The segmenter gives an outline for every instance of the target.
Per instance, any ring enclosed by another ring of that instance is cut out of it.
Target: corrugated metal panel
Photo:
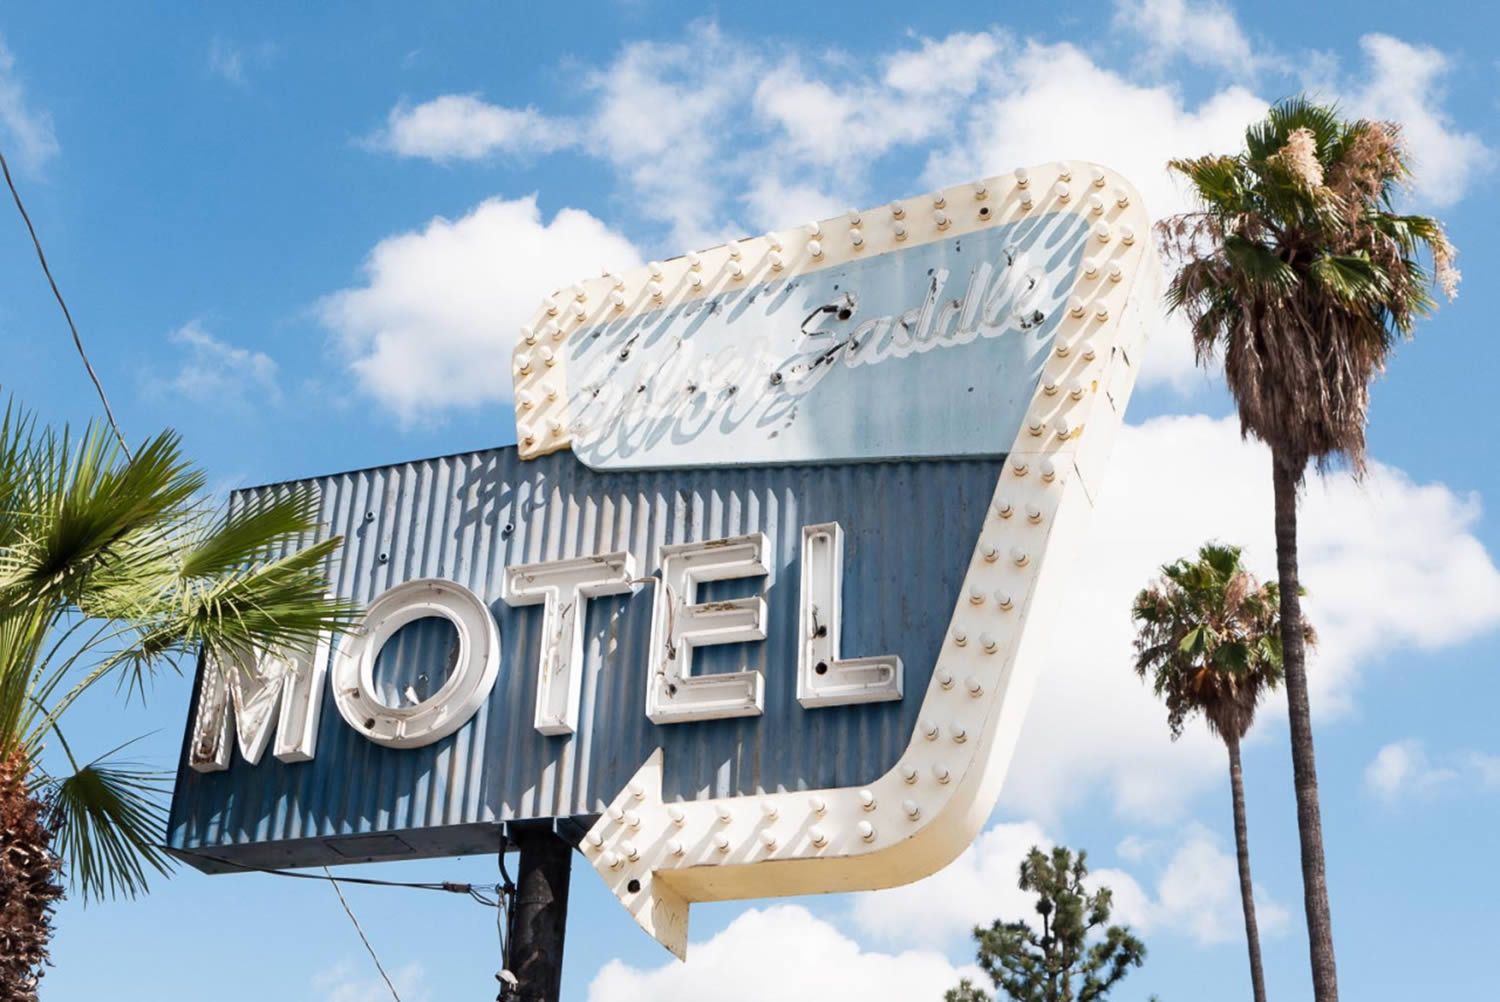
[[[492,848],[494,825],[500,821],[584,816],[598,812],[656,747],[665,749],[667,799],[753,794],[757,791],[858,785],[891,768],[908,738],[1001,465],[1002,459],[716,469],[599,474],[565,452],[522,463],[513,449],[499,449],[317,478],[327,530],[347,540],[332,574],[337,592],[366,604],[387,588],[416,577],[452,578],[482,596],[498,618],[503,651],[500,673],[489,699],[458,733],[424,748],[399,751],[374,744],[345,724],[326,691],[315,760],[284,765],[267,753],[256,767],[235,756],[228,771],[201,775],[181,765],[170,820],[171,846],[253,865],[303,865],[336,853],[355,858],[448,854]],[[630,549],[644,574],[656,571],[662,544],[717,538],[763,530],[772,542],[770,577],[703,585],[702,600],[766,591],[767,641],[697,650],[695,672],[757,669],[766,677],[763,717],[657,726],[645,717],[645,659],[653,591],[591,600],[586,619],[586,663],[578,735],[545,737],[533,728],[541,606],[512,609],[500,600],[500,571],[507,565]],[[846,533],[842,652],[847,656],[896,653],[906,662],[906,698],[898,702],[806,710],[795,701],[801,526],[838,520]],[[412,685],[422,697],[439,687],[451,657],[452,631],[442,621],[419,621],[388,642],[377,663],[376,682],[388,700]]]

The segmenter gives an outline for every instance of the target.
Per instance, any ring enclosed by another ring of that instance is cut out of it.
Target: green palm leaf
[[[222,656],[246,650],[269,651],[305,644],[323,632],[344,630],[356,611],[350,603],[328,597],[327,565],[341,540],[310,542],[319,532],[317,498],[309,491],[294,491],[236,506],[226,515],[217,514],[202,498],[205,477],[182,458],[179,437],[167,431],[144,443],[131,460],[105,428],[92,424],[81,434],[41,427],[12,401],[0,417],[0,753],[15,754],[32,770],[25,793],[46,803],[56,850],[84,898],[144,892],[149,874],[167,872],[171,861],[161,851],[167,774],[114,758],[119,748],[80,767],[58,726],[74,703],[95,684],[112,676],[128,693],[144,695],[155,673],[203,650]],[[72,769],[62,778],[40,769],[42,739],[55,735]]]
[[[148,872],[169,874],[173,861],[159,847],[167,818],[161,800],[169,790],[170,774],[129,764],[95,760],[56,782],[51,794],[56,845],[73,887],[85,898],[134,896],[147,890]]]

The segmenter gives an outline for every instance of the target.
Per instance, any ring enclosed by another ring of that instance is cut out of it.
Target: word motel
[[[257,764],[274,735],[273,756],[286,763],[312,760],[330,663],[334,704],[345,722],[376,744],[402,749],[426,746],[458,731],[488,699],[502,666],[499,626],[488,605],[470,589],[448,579],[422,578],[401,583],[375,597],[356,626],[336,644],[326,633],[311,649],[288,653],[259,653],[203,672],[188,762],[199,773],[227,770],[235,740],[245,761]],[[660,547],[658,575],[641,578],[633,553],[622,551],[508,566],[502,574],[502,601],[511,607],[542,606],[534,727],[544,735],[572,735],[577,729],[583,678],[586,609],[590,598],[629,594],[654,585],[645,692],[646,715],[657,725],[758,715],[764,710],[764,680],[759,670],[694,674],[693,651],[705,646],[764,641],[768,608],[762,595],[698,602],[699,583],[766,576],[771,545],[764,532]],[[901,699],[904,688],[899,656],[840,657],[844,535],[837,521],[802,527],[796,698],[803,707],[814,708]],[[377,690],[376,661],[383,647],[406,625],[434,616],[451,624],[456,637],[451,666],[436,693],[392,707]]]

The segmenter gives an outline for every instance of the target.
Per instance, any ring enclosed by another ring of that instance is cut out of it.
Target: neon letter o
[[[490,610],[472,591],[450,580],[427,578],[408,581],[383,592],[368,606],[362,627],[341,642],[333,667],[333,694],[339,712],[349,725],[376,743],[393,748],[414,748],[430,744],[455,732],[470,719],[487,698],[497,676],[500,662],[500,633]],[[401,627],[427,616],[449,620],[457,631],[457,658],[453,669],[437,692],[413,706],[396,708],[385,705],[374,692],[374,663],[382,647]]]

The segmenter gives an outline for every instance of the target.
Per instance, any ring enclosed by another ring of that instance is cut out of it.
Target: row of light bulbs
[[[641,849],[629,835],[641,823],[633,810],[610,814],[622,826],[608,852],[604,836],[592,832],[587,843],[611,870],[640,860]],[[962,719],[943,725],[926,715],[918,723],[917,757],[928,758],[918,747],[944,738],[952,745],[963,745],[971,736]],[[978,674],[959,675],[941,665],[933,672],[936,688],[978,700],[986,694],[986,680]],[[1012,476],[1022,479],[1035,475],[1044,486],[1057,479],[1057,460],[1049,456],[1012,455],[1006,465]],[[1087,385],[1076,376],[1067,380],[1044,377],[1037,403],[1052,400],[1062,406],[1085,399]],[[854,832],[864,843],[874,842],[878,836],[873,818],[861,816],[877,811],[876,793],[863,788],[846,810],[854,812]],[[1058,360],[1096,361],[1094,342],[1073,330],[1059,332],[1052,351]],[[915,787],[925,774],[940,787],[952,783],[952,772],[941,760],[922,766],[908,759],[897,768],[903,783]],[[991,514],[1002,521],[1023,515],[1029,525],[1044,523],[1042,506],[1029,500],[1018,505],[1002,491],[992,504]],[[807,798],[813,822],[806,837],[815,850],[831,844],[827,801],[821,794]],[[1091,252],[1082,261],[1081,278],[1119,283],[1125,274],[1119,262]],[[717,854],[728,854],[735,845],[729,830],[736,813],[725,803],[714,805],[717,824],[711,825],[711,841]],[[1137,237],[1132,227],[1097,219],[1090,228],[1094,243],[1133,246]],[[772,827],[786,805],[768,799],[761,802],[762,827],[757,837],[763,850],[773,853],[780,842]],[[1091,309],[1080,295],[1068,299],[1067,315],[1075,321],[1106,323],[1110,318],[1109,304],[1098,300]],[[976,608],[993,603],[1002,614],[1012,612],[1016,601],[1009,591],[970,587],[967,602]],[[1064,204],[1074,197],[1071,166],[1063,162],[1049,192]],[[1033,207],[1031,173],[1023,168],[1015,171],[1015,194],[1025,209]],[[914,208],[908,203],[892,202],[889,207],[891,225],[898,240],[905,235],[905,222]],[[848,212],[849,238],[856,250],[864,244],[867,219],[855,209]],[[821,223],[808,226],[808,254],[821,258],[827,236]],[[728,272],[733,280],[743,277],[744,248],[737,243],[728,245]],[[782,238],[773,232],[765,237],[772,271],[785,264]],[[933,221],[941,230],[950,218],[949,196],[940,193],[932,198]],[[986,540],[979,545],[980,556],[986,564],[999,564],[1003,552],[997,542]],[[701,288],[702,255],[686,254],[690,285]],[[1031,553],[1018,544],[1004,554],[1017,569],[1031,566]],[[1088,210],[1096,217],[1108,208],[1104,194],[1085,188]],[[923,816],[918,800],[906,797],[899,802],[902,814],[913,823]],[[669,857],[683,857],[690,849],[681,837],[671,837],[663,845]],[[1000,643],[991,633],[980,632],[977,647],[989,655],[998,651]],[[683,806],[673,804],[666,809],[673,826],[682,827],[690,816]],[[623,309],[623,279],[610,275],[611,300]],[[955,624],[950,638],[955,647],[966,648],[970,639],[964,627]],[[1090,168],[1090,188],[1101,189],[1108,183],[1103,169]],[[665,268],[654,261],[647,268],[658,288],[664,282]],[[1061,418],[1052,424],[1059,440],[1070,437],[1074,430]],[[982,181],[972,185],[973,199],[983,203],[991,193]],[[1115,191],[1114,204],[1123,210],[1131,204],[1128,191]],[[1040,436],[1047,425],[1033,418],[1027,428]],[[575,303],[583,302],[581,285],[572,287]]]
[[[638,861],[641,853],[633,839],[625,838],[618,842],[615,850],[604,852],[601,858],[610,869],[618,869],[626,863]],[[722,828],[711,836],[717,852],[728,853],[734,844],[726,829],[734,822],[734,812],[726,805],[720,804],[715,807],[716,822]],[[631,830],[640,829],[641,820],[636,812],[612,807],[608,813],[613,822]],[[826,847],[830,841],[828,828],[815,824],[808,829],[808,841],[816,848]],[[874,791],[867,788],[857,792],[858,806],[863,813],[874,813],[878,805]],[[767,825],[779,819],[782,808],[775,800],[766,799],[761,802],[761,816]],[[808,810],[817,818],[825,818],[828,812],[828,801],[818,793],[808,797]],[[873,842],[877,836],[875,825],[870,820],[859,820],[855,826],[855,832],[863,842]],[[900,809],[909,821],[921,819],[921,806],[916,800],[908,798],[901,801]],[[759,832],[758,841],[768,851],[774,851],[779,846],[779,837],[774,830],[767,828]],[[667,807],[668,815],[675,827],[683,828],[687,821],[687,811],[680,805],[674,804]],[[677,857],[685,855],[687,847],[681,838],[673,837],[663,845],[668,856]],[[586,845],[596,851],[603,850],[607,840],[598,831],[592,831],[586,838]],[[949,783],[950,774],[946,766],[939,764],[933,767],[934,778],[941,784]],[[902,768],[907,784],[914,784],[919,776],[916,767],[909,764]]]
[[[540,312],[547,318],[539,329],[533,326],[521,327],[521,340],[529,346],[548,339],[562,340],[566,335],[559,319],[565,306],[558,300],[567,292],[567,313],[576,324],[588,319],[589,289],[582,283],[578,283],[544,298]],[[606,270],[603,275],[608,287],[606,295],[616,312],[627,308],[626,279],[618,273]],[[645,288],[652,301],[661,302],[666,296],[664,264],[654,260],[646,266],[650,277]],[[728,257],[725,268],[733,282],[745,279],[744,248],[747,241],[726,244]],[[772,231],[763,237],[769,249],[766,259],[772,272],[782,271],[786,265],[785,246],[779,233]],[[826,235],[822,223],[814,220],[805,227],[808,237],[805,247],[811,259],[823,258]],[[906,239],[908,211],[906,203],[898,200],[889,204],[893,237],[899,241]],[[683,256],[688,265],[686,281],[693,290],[704,287],[703,258],[700,252],[689,252]],[[1071,166],[1064,162],[1058,164],[1058,179],[1051,191],[1063,205],[1072,200]],[[849,209],[847,215],[849,240],[855,249],[865,246],[864,217],[858,209]],[[952,221],[946,195],[942,191],[931,196],[933,220],[939,231],[947,228]],[[1025,167],[1015,169],[1017,198],[1024,209],[1033,208],[1030,173]],[[1109,224],[1101,219],[1093,228],[1098,241],[1108,243],[1114,236]],[[1103,215],[1107,201],[1097,193],[1088,195],[1090,214]],[[975,201],[987,201],[990,190],[982,180],[971,185]],[[1091,166],[1092,186],[1100,189],[1106,185],[1106,173],[1100,168]],[[1115,191],[1113,201],[1120,209],[1130,205],[1130,193],[1122,188]],[[1121,241],[1129,247],[1136,237],[1131,226],[1120,227]],[[1092,258],[1085,270],[1092,278],[1098,262]],[[980,206],[980,220],[990,219],[989,206]],[[1111,278],[1118,281],[1119,267],[1111,264]]]
[[[726,829],[734,822],[735,812],[726,802],[713,807],[718,829],[710,837],[716,851],[727,855],[735,843]],[[600,856],[609,869],[618,869],[640,859],[640,850],[633,840],[624,837],[615,848]],[[612,805],[607,814],[626,834],[642,826],[638,812]],[[960,691],[977,700],[985,694],[985,684],[976,674],[964,677]],[[952,690],[960,684],[951,670],[940,666],[934,673],[934,682],[944,691]],[[919,722],[918,733],[929,742],[935,742],[943,735],[943,728],[930,718]],[[877,796],[871,788],[860,789],[855,796],[861,811],[869,814],[877,809]],[[812,847],[822,849],[830,843],[826,826],[815,824],[808,829],[808,839]],[[828,799],[817,793],[808,797],[808,810],[820,820],[828,814]],[[765,823],[778,821],[782,808],[775,800],[763,799],[759,807]],[[1001,496],[990,508],[996,518],[1009,519],[1017,513],[1012,503]],[[856,822],[855,831],[863,842],[873,842],[878,835],[874,823],[866,819]],[[688,812],[681,804],[668,805],[667,814],[674,827],[682,828],[687,824]],[[962,723],[949,724],[946,735],[953,744],[964,744],[970,733]],[[912,822],[923,816],[918,800],[907,798],[899,803],[903,814]],[[922,771],[909,760],[899,767],[904,783],[915,786]],[[778,835],[768,827],[757,836],[764,851],[773,851],[779,847]],[[941,786],[951,782],[951,772],[943,762],[931,765],[932,778]],[[688,847],[681,838],[673,837],[663,845],[668,856],[685,856]],[[1040,506],[1029,502],[1023,507],[1028,523],[1040,525],[1045,517]],[[1019,568],[1029,564],[1029,554],[1019,546],[1010,550],[1011,559]],[[1013,609],[1013,601],[1008,592],[995,592],[996,606],[1005,612]],[[597,831],[589,834],[587,844],[595,850],[603,850],[607,840]],[[987,601],[984,591],[970,589],[970,603],[980,606]],[[1052,460],[1044,460],[1043,479],[1049,482],[1056,477]],[[980,643],[991,654],[999,644],[987,634],[981,634]],[[645,790],[633,783],[627,790],[632,799],[642,799]],[[966,645],[967,636],[961,628],[955,629],[953,639],[958,646]],[[999,558],[992,543],[982,552],[987,561]],[[1012,463],[1012,468],[1023,476],[1027,469],[1026,463]]]

